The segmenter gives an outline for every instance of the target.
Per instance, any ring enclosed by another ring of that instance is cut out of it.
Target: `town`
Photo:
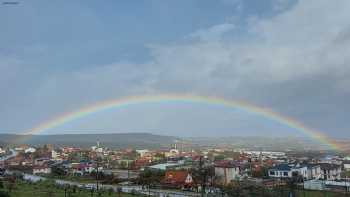
[[[1,156],[0,165],[2,180],[20,174],[21,179],[27,182],[38,182],[46,180],[55,180],[57,185],[72,185],[96,193],[108,189],[114,192],[130,193],[142,195],[161,196],[261,196],[283,196],[307,194],[311,192],[330,192],[341,196],[350,193],[350,184],[348,176],[350,175],[350,157],[345,154],[331,154],[320,151],[311,152],[291,151],[282,152],[255,150],[214,148],[190,149],[177,141],[165,148],[159,149],[134,149],[130,148],[114,150],[104,146],[98,141],[89,148],[83,148],[67,146],[60,147],[49,144],[41,146],[20,145],[13,147],[1,147],[0,152]]]

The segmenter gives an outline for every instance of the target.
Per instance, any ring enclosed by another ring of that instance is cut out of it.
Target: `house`
[[[0,176],[6,175],[5,174],[6,171],[5,168],[1,168],[0,166]]]
[[[41,166],[50,161],[50,158],[46,157],[40,157],[42,158],[38,158],[34,160],[34,165],[36,165]]]
[[[179,150],[175,149],[170,149],[169,152],[165,152],[165,157],[173,157],[179,155]]]
[[[346,171],[350,171],[350,160],[347,160],[343,161],[343,169]]]
[[[325,180],[334,180],[342,178],[340,176],[340,175],[342,171],[341,166],[341,165],[326,163],[322,163],[318,164],[320,165],[322,177]]]
[[[37,166],[33,167],[33,173],[34,175],[39,174],[50,174],[51,172],[51,168],[46,165],[42,165],[44,166]]]
[[[6,150],[1,147],[0,148],[0,155],[7,153],[6,152]]]
[[[322,174],[321,172],[321,168],[319,164],[309,164],[305,165],[307,166],[307,176],[305,178],[308,180],[314,179],[318,179],[321,178]]]
[[[52,150],[51,153],[51,158],[57,161],[58,160],[62,160],[61,155],[59,154],[60,153],[54,150]]]
[[[14,148],[15,151],[21,152],[28,148],[28,146],[26,145],[21,145],[19,146]]]
[[[290,178],[295,176],[299,176],[305,179],[310,179],[314,176],[315,177],[319,174],[320,170],[319,166],[315,165],[316,166],[309,165],[311,166],[306,165],[296,164],[291,164],[284,163],[274,166],[268,170],[268,173],[269,177],[278,178]]]
[[[292,176],[300,176],[305,179],[307,178],[308,171],[308,167],[305,165],[296,164],[294,165],[293,165],[291,170],[292,172]]]
[[[184,170],[167,170],[165,173],[165,177],[162,183],[169,186],[181,188],[191,188],[193,184],[193,179],[191,175],[188,171]]]
[[[150,151],[146,149],[141,149],[143,150],[136,150],[136,151],[140,156],[141,157],[147,156],[145,155],[148,154]]]
[[[225,185],[229,183],[233,180],[237,179],[240,175],[240,167],[232,162],[233,161],[221,161],[216,163],[215,162],[214,168],[215,166],[215,176],[219,179],[218,182]]]
[[[183,160],[176,162],[172,162],[162,163],[146,167],[149,169],[156,170],[162,170],[164,171],[168,169],[176,167],[180,167],[180,168],[184,166],[185,161],[181,161]]]
[[[18,156],[5,160],[5,165],[8,166],[20,166],[22,162],[24,159],[24,157],[19,155],[16,155]]]
[[[274,166],[268,170],[268,175],[269,177],[278,178],[287,178],[292,177],[292,167],[287,164],[281,164]]]
[[[151,160],[147,159],[139,158],[140,159],[136,159],[132,164],[132,168],[135,169],[140,169],[147,166],[151,163]]]
[[[96,170],[96,165],[93,163],[83,162],[79,162],[81,163],[72,163],[71,166],[71,173],[74,175],[84,175],[86,173],[91,173]],[[101,170],[104,168],[100,167],[99,166],[99,170]]]
[[[32,147],[30,147],[26,149],[23,151],[26,153],[32,153],[36,152],[36,149]]]

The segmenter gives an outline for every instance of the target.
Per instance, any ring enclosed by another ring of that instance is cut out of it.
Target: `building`
[[[350,160],[347,160],[343,161],[343,169],[346,171],[350,171]]]
[[[230,161],[222,161],[218,162],[214,165],[215,169],[215,175],[217,178],[219,183],[225,185],[238,178],[239,178],[240,174],[240,170],[239,166]]]
[[[36,149],[32,147],[30,147],[26,149],[23,151],[26,153],[32,153],[36,152]]]
[[[33,167],[33,173],[34,175],[39,174],[50,174],[51,172],[51,168],[46,165],[42,166],[37,166]]]
[[[78,163],[71,163],[70,166],[71,174],[75,175],[79,175],[81,176],[85,174],[92,173],[94,171],[96,171],[96,164],[92,163],[85,162],[82,162]],[[101,172],[103,168],[101,167],[99,167],[99,169]]]
[[[147,156],[145,155],[148,154],[150,151],[146,149],[141,149],[143,150],[136,150],[136,151],[140,156],[141,157]]]
[[[42,166],[43,165],[49,162],[50,160],[50,158],[46,157],[41,157],[43,158],[38,158],[34,160],[34,165]]]
[[[191,175],[188,171],[184,170],[167,170],[165,173],[165,177],[162,183],[169,186],[181,188],[191,188],[193,184],[193,179]]]
[[[307,176],[305,178],[308,180],[313,179],[317,179],[321,178],[322,174],[321,172],[321,168],[319,164],[309,164],[305,165],[307,166]]]
[[[164,163],[158,164],[150,166],[148,166],[149,169],[158,170],[164,170],[164,171],[168,169],[169,168],[176,167],[180,167],[184,165],[184,161],[178,161],[180,162]]]
[[[319,164],[321,169],[322,179],[327,180],[333,180],[340,179],[341,177],[340,175],[342,171],[341,166],[341,165],[326,163],[321,163]]]
[[[6,150],[1,147],[0,148],[0,155],[7,153],[6,152]]]
[[[269,169],[268,172],[269,177],[278,178],[285,178],[292,177],[292,168],[287,164],[281,164],[277,165]]]
[[[300,176],[306,179],[308,175],[308,170],[307,166],[303,165],[295,164],[297,165],[291,164],[292,165],[284,163],[282,164],[281,164],[274,166],[268,170],[268,173],[269,177],[278,178],[290,178],[294,176]]]

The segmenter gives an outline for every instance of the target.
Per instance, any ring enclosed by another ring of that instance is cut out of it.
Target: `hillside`
[[[175,137],[167,136],[156,135],[147,133],[116,133],[112,134],[71,134],[49,135],[24,135],[4,134],[0,134],[0,138],[3,143],[16,144],[24,144],[39,145],[48,144],[73,146],[84,147],[89,147],[96,144],[97,141],[99,140],[101,144],[107,147],[114,148],[154,148],[169,147],[176,139]]]

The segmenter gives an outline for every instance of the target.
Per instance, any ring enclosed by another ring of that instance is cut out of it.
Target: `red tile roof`
[[[164,183],[168,184],[177,185],[185,185],[186,183],[185,181],[189,174],[189,172],[182,170],[177,171],[171,170],[167,171],[166,170],[165,176]]]

